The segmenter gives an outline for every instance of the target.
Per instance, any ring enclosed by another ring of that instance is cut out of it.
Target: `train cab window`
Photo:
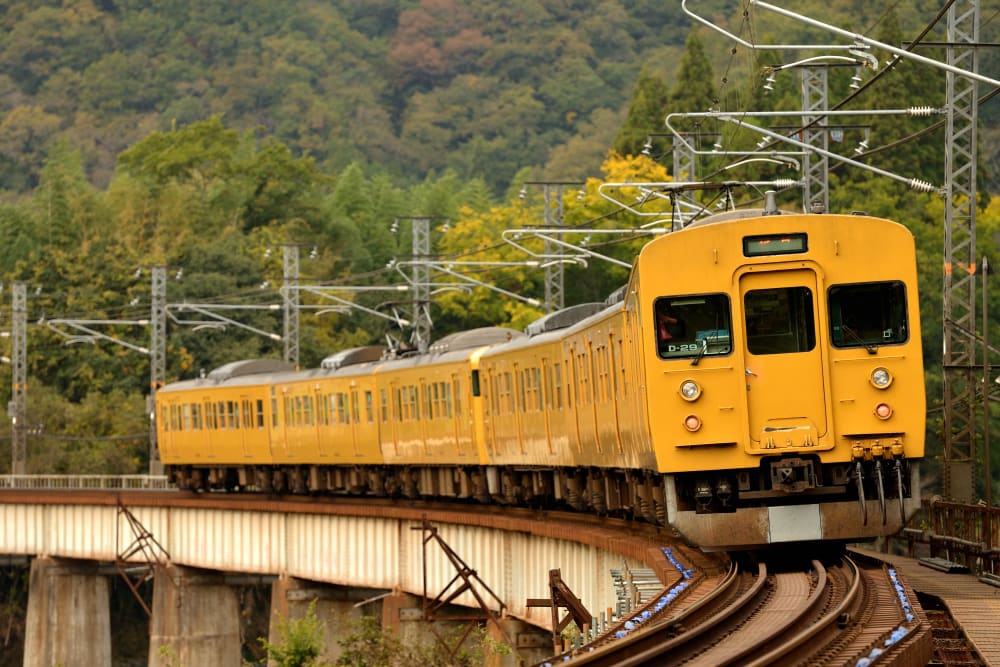
[[[832,343],[835,347],[844,348],[863,347],[872,353],[879,345],[904,343],[908,338],[908,323],[906,315],[906,301],[905,286],[899,281],[880,282],[832,286],[828,292],[828,302]]]
[[[795,353],[812,350],[815,346],[815,320],[812,291],[804,285],[747,291],[744,300],[747,346],[750,353],[756,355]]]
[[[654,304],[654,320],[658,354],[663,359],[690,358],[700,359],[706,356],[723,356],[732,352],[730,304],[728,296],[722,293],[706,295],[658,298]]]

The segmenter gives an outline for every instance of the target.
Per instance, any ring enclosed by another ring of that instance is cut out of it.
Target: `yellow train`
[[[575,306],[543,318],[523,332],[496,327],[463,332],[438,340],[426,354],[386,359],[383,347],[354,348],[329,357],[319,369],[297,371],[274,359],[227,364],[202,378],[169,384],[157,392],[157,427],[161,459],[179,488],[244,488],[277,493],[346,493],[384,496],[465,498],[485,502],[629,514],[666,524],[702,548],[739,548],[794,541],[859,540],[895,532],[919,504],[919,462],[924,453],[925,405],[914,241],[907,229],[896,222],[862,215],[792,214],[760,210],[721,214],[653,240],[639,254],[626,287],[606,303]]]

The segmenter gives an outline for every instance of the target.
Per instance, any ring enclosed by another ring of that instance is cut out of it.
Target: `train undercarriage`
[[[490,466],[356,466],[280,465],[168,466],[168,474],[178,488],[195,491],[223,490],[281,494],[321,494],[420,499],[454,499],[480,503],[548,509],[566,508],[601,515],[627,516],[673,528],[701,547],[757,546],[773,542],[814,539],[862,540],[899,531],[920,502],[911,491],[919,488],[918,464],[902,459],[823,464],[815,455],[764,458],[758,468],[665,475],[651,471],[592,468],[549,468]],[[772,523],[805,524],[789,531]]]

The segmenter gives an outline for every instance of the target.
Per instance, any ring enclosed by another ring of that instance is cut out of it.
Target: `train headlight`
[[[702,423],[699,417],[695,415],[688,415],[684,420],[684,426],[689,432],[694,432],[698,431],[702,427]]]
[[[878,389],[885,389],[889,387],[893,380],[893,376],[887,369],[879,367],[873,370],[870,377],[871,384]]]
[[[892,408],[886,403],[879,403],[875,408],[874,413],[879,419],[886,420],[892,416],[893,412]]]
[[[680,386],[680,396],[686,400],[693,402],[699,398],[701,393],[701,388],[698,383],[692,380],[685,380]]]

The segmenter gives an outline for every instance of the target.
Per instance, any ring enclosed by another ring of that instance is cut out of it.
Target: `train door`
[[[805,269],[744,273],[740,278],[740,291],[746,334],[744,340],[746,386],[751,449],[769,450],[791,446],[816,446],[816,439],[827,431],[825,376],[822,347],[817,340],[818,325],[817,278],[813,271]]]
[[[273,385],[270,389],[271,395],[271,419],[269,444],[272,463],[285,456],[287,436],[285,425],[287,418],[284,392],[279,393]],[[225,416],[220,413],[220,427],[224,422]]]
[[[577,452],[583,452],[583,441],[581,433],[581,374],[579,366],[579,361],[575,345],[571,343],[568,347],[568,355],[565,360],[565,366],[567,374],[567,405],[571,407],[572,427],[572,436],[575,441]]]
[[[244,458],[249,458],[251,455],[251,444],[248,440],[252,437],[253,418],[252,413],[252,403],[251,398],[243,393],[240,397],[240,414],[241,422],[238,426],[238,436],[241,447],[241,452]]]
[[[356,388],[352,388],[350,394],[350,429],[352,448],[355,457],[361,457],[361,452],[359,447],[360,411],[359,391]]]
[[[543,392],[542,404],[543,408],[544,430],[544,437],[546,445],[546,450],[549,455],[554,454],[554,450],[552,436],[552,417],[555,406],[554,400],[553,377],[553,369],[550,361],[548,357],[542,357],[541,362],[541,368],[542,386],[538,389]]]

